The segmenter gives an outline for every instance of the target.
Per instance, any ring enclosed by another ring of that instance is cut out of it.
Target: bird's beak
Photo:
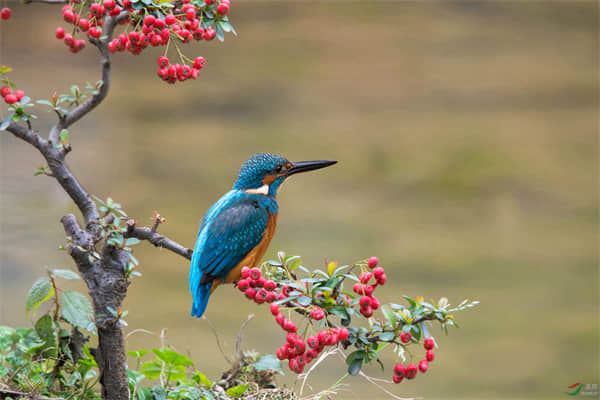
[[[316,161],[309,161],[293,162],[291,167],[288,170],[287,175],[289,176],[297,173],[310,171],[326,167],[338,162],[334,160],[318,160]]]

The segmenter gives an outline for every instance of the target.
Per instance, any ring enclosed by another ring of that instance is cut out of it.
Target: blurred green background
[[[278,195],[281,206],[278,230],[266,257],[275,258],[278,249],[302,256],[306,266],[320,266],[324,257],[348,263],[376,254],[387,268],[388,282],[379,297],[388,302],[403,295],[479,299],[480,307],[456,316],[462,327],[446,337],[434,330],[441,347],[426,377],[388,389],[404,397],[421,396],[427,399],[534,399],[563,398],[570,383],[598,383],[598,4],[593,1],[480,2],[306,1],[238,1],[234,2],[231,17],[239,37],[227,36],[226,41],[185,45],[188,56],[203,55],[209,62],[197,81],[166,85],[155,76],[158,49],[137,57],[126,54],[115,55],[112,88],[107,100],[91,115],[71,129],[73,150],[67,161],[87,190],[103,198],[113,196],[135,218],[148,225],[154,208],[168,218],[160,231],[190,248],[194,243],[199,221],[206,209],[231,187],[241,163],[256,151],[271,151],[295,160],[329,158],[340,160],[336,167],[294,178]],[[44,274],[44,267],[73,267],[67,255],[56,250],[64,235],[58,218],[74,209],[53,179],[31,176],[42,159],[33,148],[5,133],[1,135],[0,324],[29,324],[24,313],[25,294],[35,278]],[[213,379],[227,367],[207,322],[189,317],[191,298],[187,287],[188,262],[166,251],[160,251],[145,243],[135,248],[144,276],[133,281],[124,308],[130,311],[128,333],[141,327],[154,333],[135,333],[128,338],[128,349],[160,347],[159,331],[166,327],[168,343],[192,356],[200,370]],[[35,99],[49,98],[54,90],[65,93],[71,84],[99,80],[96,50],[89,48],[74,56],[52,35],[61,21],[60,6],[24,5],[4,0],[14,10],[12,20],[0,22],[0,62],[16,69],[9,77]],[[266,309],[251,304],[229,286],[217,290],[206,313],[218,331],[227,352],[232,352],[237,330],[249,313],[256,313],[245,334],[244,347],[272,353],[283,337]],[[357,376],[337,398],[386,398],[385,394]],[[324,389],[344,373],[339,360],[321,366],[311,380],[314,390]],[[44,133],[54,118],[40,107],[38,129]],[[374,376],[388,377],[375,366],[367,370]],[[280,382],[293,385],[290,372]]]

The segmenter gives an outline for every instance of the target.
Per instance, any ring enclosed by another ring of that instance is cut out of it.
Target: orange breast
[[[268,222],[261,242],[242,259],[235,267],[231,269],[224,283],[230,283],[240,279],[242,267],[246,266],[250,268],[255,267],[260,263],[275,233],[277,221],[277,213],[269,216]],[[211,289],[211,293],[215,290],[217,286],[224,282],[219,279],[215,279]]]

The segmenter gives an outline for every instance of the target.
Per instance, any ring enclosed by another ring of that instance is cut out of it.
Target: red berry
[[[165,21],[166,25],[173,25],[176,21],[176,19],[174,15],[172,14],[170,14],[165,17]]]
[[[277,299],[277,293],[273,292],[274,291],[268,291],[266,300],[269,304]],[[191,76],[194,80],[195,79],[197,78],[197,74],[194,73],[198,71],[199,70],[194,69],[192,72]]]
[[[217,7],[217,11],[220,15],[224,16],[228,14],[230,8],[229,4],[223,2]]]
[[[419,370],[423,373],[425,373],[427,371],[428,367],[428,361],[426,359],[422,359],[419,363]]]
[[[295,345],[297,339],[297,335],[295,333],[291,332],[289,332],[286,336],[286,342],[292,344],[290,345]]]
[[[314,348],[313,349],[319,346],[319,340],[317,336],[309,336],[306,341],[310,348]]]
[[[359,275],[359,279],[363,284],[367,284],[368,282],[371,278],[373,274],[370,272],[361,272]]]
[[[363,294],[363,285],[359,283],[355,283],[353,286],[353,291],[358,294]]]
[[[365,308],[361,308],[361,311],[360,311],[364,317],[369,318],[372,316],[373,312],[373,310],[371,306]]]
[[[114,0],[104,0],[103,4],[105,8],[111,10],[115,8],[116,4]]]
[[[349,334],[349,332],[347,328],[343,327],[339,329],[338,335],[338,339],[339,341],[343,341],[347,339]]]
[[[380,304],[379,300],[374,296],[371,296],[371,307],[375,310],[379,308]]]
[[[279,313],[279,306],[276,304],[271,304],[270,306],[270,310],[272,314],[272,315],[277,316]]]
[[[99,38],[101,36],[102,32],[101,30],[96,27],[91,27],[89,30],[89,35],[90,35],[95,38]]]
[[[321,330],[318,335],[318,337],[320,345],[325,345],[327,341],[328,337],[328,332],[325,330]]]
[[[429,337],[424,339],[424,347],[426,350],[430,350],[434,348],[434,342],[433,338]]]
[[[58,27],[56,30],[56,38],[59,39],[63,39],[65,35],[65,31],[62,27]]]
[[[16,90],[14,94],[18,101],[20,101],[25,95],[25,93],[21,90]]]
[[[157,72],[157,74],[160,78],[164,80],[168,80],[168,70],[165,68],[159,68]],[[245,291],[243,290],[240,288],[241,291]],[[120,47],[120,44],[119,45]],[[239,282],[238,283],[239,285]]]
[[[64,38],[64,41],[67,46],[73,46],[74,44],[74,39],[72,35],[68,34],[66,34]]]
[[[198,27],[193,33],[195,39],[198,40],[202,40],[204,36],[204,32],[205,32],[203,28],[202,27]]]
[[[85,18],[81,18],[79,21],[79,25],[80,29],[84,32],[86,32],[88,31],[90,26],[89,21],[89,20]]]
[[[377,257],[370,257],[368,260],[368,267],[372,269],[376,267],[378,265],[379,261]]]
[[[165,21],[161,19],[155,19],[154,23],[154,27],[157,29],[162,30],[165,26]]]
[[[80,39],[81,40],[77,40],[74,42],[74,46],[78,51],[83,49],[85,46],[85,41]]]
[[[431,349],[426,351],[426,360],[430,362],[434,360],[435,355],[433,350]]]
[[[364,308],[371,307],[371,298],[367,296],[364,296],[360,298],[359,303],[361,308]]]
[[[409,364],[406,368],[405,374],[408,379],[413,379],[417,374],[417,366],[414,364]]]
[[[282,290],[282,294],[284,294],[287,298],[293,290],[294,289],[287,285],[283,285]]]
[[[4,20],[6,20],[10,19],[12,11],[8,8],[2,8],[0,11],[0,18]]]
[[[399,384],[404,378],[404,376],[397,375],[393,375],[392,379],[395,384]]]
[[[154,25],[156,18],[154,16],[150,15],[149,15],[145,17],[143,21],[144,25],[151,26],[149,25]]]
[[[338,335],[335,333],[330,332],[327,338],[326,344],[330,346],[335,345],[338,341]]]
[[[377,283],[380,285],[384,285],[386,281],[386,274],[381,275],[377,280]]]
[[[257,287],[264,287],[266,280],[264,277],[261,277],[255,281]],[[189,66],[185,65],[187,66],[182,66],[181,74],[186,74],[186,71],[190,71],[191,70]]]
[[[75,18],[74,13],[70,10],[65,10],[63,13],[63,18],[65,22],[69,23],[73,23],[73,22]]]
[[[206,61],[204,57],[200,56],[198,56],[195,60],[193,66],[196,69],[202,69],[206,65]]]
[[[405,367],[401,364],[396,364],[394,367],[394,374],[402,377],[405,375],[405,371],[406,371]]]
[[[11,88],[8,86],[2,86],[4,87],[0,88],[0,94],[3,98],[4,97],[7,95],[11,94]]]
[[[295,342],[294,344],[296,349],[296,353],[299,354],[301,354],[305,352],[306,347],[304,341],[301,337],[298,337]]]
[[[401,342],[404,343],[408,343],[411,341],[412,335],[410,332],[406,333],[405,332],[401,332],[400,337]]]
[[[244,292],[250,287],[249,284],[248,280],[244,279],[243,279],[239,281],[238,282],[237,286],[240,291]],[[166,69],[164,65],[161,69],[165,69],[166,71]],[[168,70],[167,72],[167,77],[168,75]],[[160,66],[160,63],[159,64]]]
[[[376,267],[373,271],[373,275],[376,280],[378,280],[385,272],[384,268],[380,267]]]
[[[284,318],[282,314],[278,314],[275,319],[278,324],[283,327],[284,319]]]
[[[186,17],[188,20],[192,20],[195,18],[196,12],[196,11],[193,6],[190,8],[189,8],[185,11],[186,15]]]
[[[109,11],[109,15],[115,17],[113,16],[118,16],[121,12],[121,10],[119,6],[115,6],[114,8]]]
[[[284,322],[283,329],[289,332],[295,332],[297,331],[297,327],[295,325],[292,321],[286,319]]]
[[[256,268],[251,268],[249,274],[250,279],[255,280],[255,281],[261,278],[261,273],[260,269],[255,267]]]
[[[283,360],[287,358],[287,348],[284,346],[282,346],[276,350],[276,355],[279,360]]]
[[[13,94],[9,94],[4,97],[6,103],[9,104],[13,104],[18,102],[18,101],[17,97]]]
[[[248,278],[250,269],[246,266],[243,266],[241,270],[241,276],[244,278]],[[167,57],[166,56],[162,56],[158,58],[158,62],[160,66],[161,65],[161,61],[166,61],[167,66],[169,62],[169,61]]]
[[[255,302],[257,302],[259,304],[265,303],[268,292],[263,288],[262,288],[258,291],[257,292],[255,298]]]
[[[272,280],[266,280],[264,284],[264,288],[268,291],[273,291],[276,287],[277,286],[275,282]],[[195,69],[195,66],[194,67]]]
[[[320,307],[316,306],[311,310],[310,316],[311,314],[311,318],[315,319],[316,320],[320,320],[324,318],[325,317],[325,313],[324,312]]]
[[[248,299],[254,299],[256,293],[254,289],[250,287],[246,289],[245,294]]]
[[[203,38],[206,40],[213,40],[216,35],[216,31],[211,27],[209,27],[205,30]]]

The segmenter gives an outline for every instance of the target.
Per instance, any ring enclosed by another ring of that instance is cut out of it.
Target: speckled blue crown
[[[288,163],[289,161],[285,158],[281,156],[269,153],[257,153],[250,157],[242,166],[239,172],[238,178],[233,187],[235,189],[245,189],[258,188],[262,186],[264,176],[270,173],[275,174],[277,167]]]

